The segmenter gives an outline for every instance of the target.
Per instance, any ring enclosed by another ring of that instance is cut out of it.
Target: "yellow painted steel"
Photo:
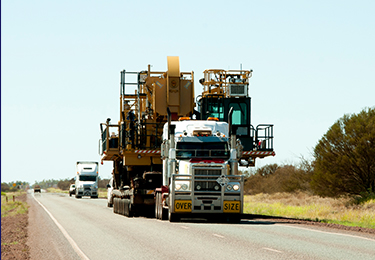
[[[167,57],[168,67],[168,76],[171,77],[175,77],[179,78],[180,76],[179,59],[179,57],[177,56],[169,56]]]
[[[242,84],[249,85],[249,80],[252,76],[252,70],[232,70],[212,69],[208,69],[203,72],[204,76],[203,80],[201,83],[204,88],[202,96],[211,95],[217,95],[217,97],[223,96],[224,97],[229,97],[229,84]],[[233,82],[229,81],[235,78],[241,80]]]
[[[161,138],[163,129],[163,125],[167,122],[167,108],[169,108],[172,114],[172,118],[185,117],[192,117],[195,105],[194,100],[194,79],[193,72],[180,72],[179,56],[170,56],[166,58],[168,70],[164,72],[156,71],[151,71],[151,66],[149,65],[147,70],[138,73],[137,88],[134,94],[122,93],[120,96],[120,119],[117,124],[112,124],[108,121],[102,125],[106,129],[104,138],[106,139],[105,146],[105,151],[102,155],[101,160],[112,161],[117,165],[122,161],[130,170],[132,166],[139,166],[162,165],[160,153],[136,154],[136,150],[160,150]],[[115,128],[116,136],[111,138],[109,127]],[[114,138],[117,138],[118,147],[111,147]],[[115,166],[114,173],[118,173]]]

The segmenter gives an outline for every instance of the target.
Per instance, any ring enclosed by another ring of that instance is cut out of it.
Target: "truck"
[[[236,137],[230,133],[230,125],[226,122],[219,122],[217,118],[210,117],[206,120],[192,120],[186,116],[176,121],[164,124],[163,139],[161,150],[161,157],[163,161],[163,187],[155,189],[155,214],[157,219],[168,219],[172,222],[184,218],[203,218],[216,221],[220,220],[234,222],[239,222],[243,211],[243,189],[244,177],[238,174],[238,160],[241,156],[242,145],[236,142]]]
[[[39,185],[35,185],[34,188],[34,193],[38,192],[41,193],[41,187]]]
[[[127,216],[147,215],[173,222],[185,217],[193,218],[202,216],[206,218],[220,218],[238,222],[243,211],[243,188],[244,178],[238,171],[239,162],[243,159],[245,166],[252,166],[254,158],[274,155],[273,148],[272,125],[267,125],[267,135],[260,135],[262,127],[253,128],[250,124],[250,106],[242,106],[249,100],[228,95],[218,88],[226,88],[226,84],[216,85],[213,80],[201,82],[208,88],[198,96],[198,110],[195,110],[194,79],[194,72],[180,72],[179,57],[167,57],[168,68],[166,72],[151,71],[150,64],[147,70],[138,72],[120,71],[120,118],[117,123],[112,123],[110,118],[100,125],[101,136],[99,150],[101,161],[111,161],[113,165],[113,190],[108,201],[113,202],[113,212]],[[239,74],[244,79],[242,83],[248,87],[248,74],[241,70]],[[231,99],[227,105],[221,106],[221,100]],[[211,102],[215,99],[220,102]],[[245,141],[245,147],[241,142]]]
[[[98,180],[99,176],[98,169],[98,162],[88,161],[77,161],[76,166],[75,189],[75,198],[79,199],[85,196],[89,196],[92,198],[98,198]]]

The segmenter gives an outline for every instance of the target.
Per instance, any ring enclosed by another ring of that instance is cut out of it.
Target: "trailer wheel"
[[[113,212],[115,213],[119,213],[117,212],[118,204],[117,206],[118,202],[118,198],[114,198],[113,201]]]
[[[129,213],[128,202],[126,198],[124,201],[124,215],[128,217],[129,215]]]
[[[134,213],[132,210],[131,202],[130,199],[125,199],[125,208],[126,216],[129,217],[133,217]]]

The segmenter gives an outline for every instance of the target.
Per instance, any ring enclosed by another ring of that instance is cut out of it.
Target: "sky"
[[[253,76],[250,81],[250,95],[252,99],[252,125],[273,124],[275,157],[268,157],[257,161],[257,168],[271,163],[286,164],[297,164],[301,157],[311,160],[314,147],[331,126],[345,114],[358,113],[365,108],[375,106],[375,2],[362,0],[356,1],[251,1],[130,1],[118,0],[94,1],[2,0],[1,5],[1,182],[24,181],[31,183],[48,179],[74,178],[76,161],[84,160],[99,161],[98,147],[100,135],[99,125],[109,117],[115,122],[119,119],[119,86],[121,70],[136,71],[146,70],[149,63],[155,71],[167,71],[167,56],[180,56],[180,71],[194,71],[196,96],[203,90],[198,80],[203,77],[204,69],[253,69]],[[110,178],[112,163],[106,161],[99,171],[101,178]]]

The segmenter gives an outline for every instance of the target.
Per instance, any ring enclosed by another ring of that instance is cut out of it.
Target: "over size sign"
[[[189,200],[175,200],[174,206],[175,210],[175,212],[191,212],[192,210],[192,202]]]

